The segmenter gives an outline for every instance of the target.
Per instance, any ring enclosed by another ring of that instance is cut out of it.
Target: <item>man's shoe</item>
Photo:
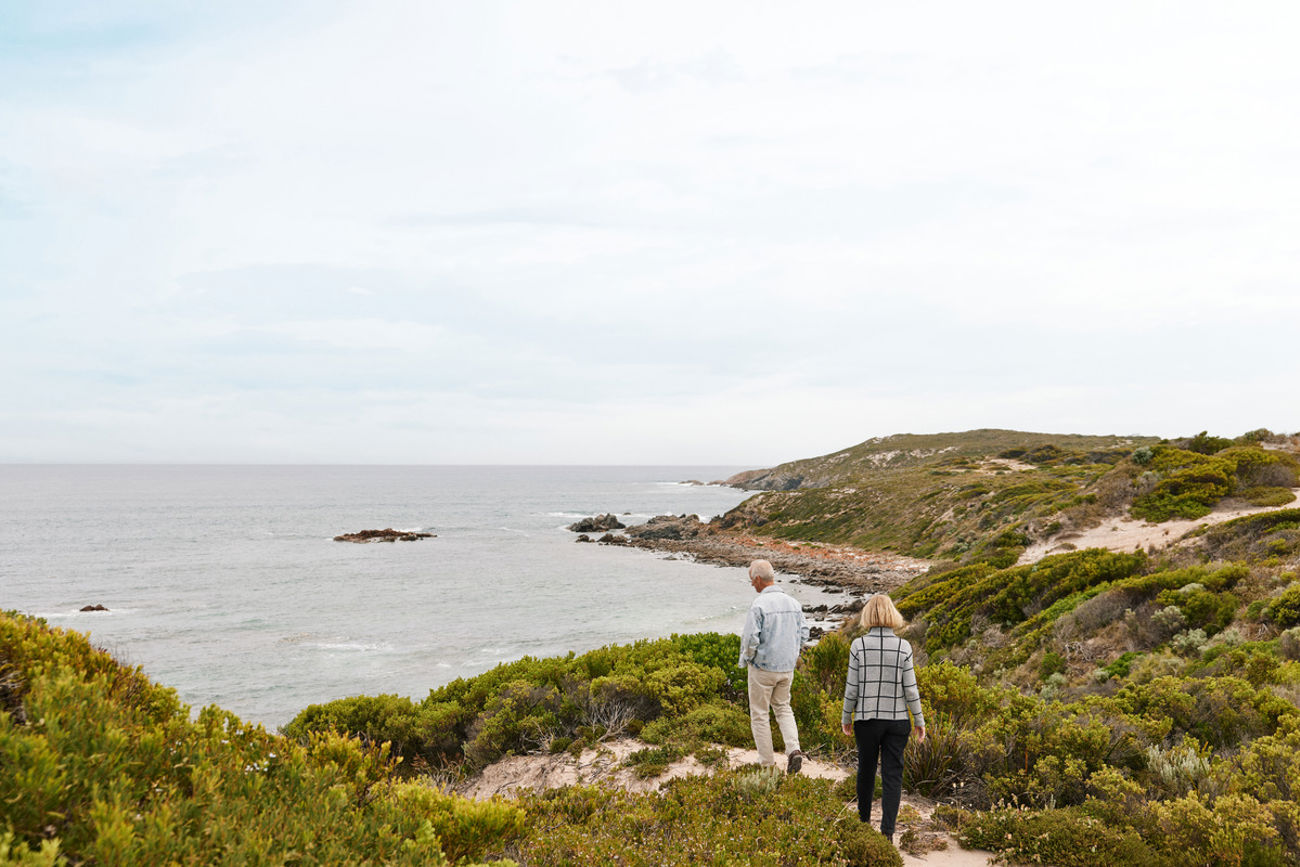
[[[797,750],[789,754],[787,761],[787,773],[792,775],[800,773],[803,759],[803,754],[801,750]]]

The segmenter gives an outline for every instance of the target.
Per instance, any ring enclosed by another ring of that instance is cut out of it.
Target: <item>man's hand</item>
[[[914,726],[914,733],[918,742],[925,742],[926,730],[924,726]]]

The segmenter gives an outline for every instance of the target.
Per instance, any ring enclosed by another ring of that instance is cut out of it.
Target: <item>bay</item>
[[[753,594],[743,569],[715,567],[632,549],[579,544],[565,525],[589,515],[613,511],[630,524],[661,513],[719,515],[751,495],[735,489],[681,482],[725,478],[740,467],[190,466],[54,466],[0,465],[0,606],[45,618],[53,625],[89,632],[93,642],[175,690],[192,707],[215,704],[274,729],[308,705],[351,695],[391,693],[421,699],[431,688],[525,655],[546,656],[681,632],[738,631]],[[332,541],[341,532],[388,527],[436,532],[437,537],[415,542],[351,544]],[[793,595],[810,604],[827,601],[824,591],[792,582]],[[109,612],[79,612],[86,604],[103,604]]]

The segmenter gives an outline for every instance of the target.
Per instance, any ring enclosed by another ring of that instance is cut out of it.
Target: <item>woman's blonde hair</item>
[[[884,627],[892,629],[899,629],[905,626],[906,622],[891,600],[889,596],[883,593],[879,593],[868,598],[861,611],[859,621],[862,628]]]

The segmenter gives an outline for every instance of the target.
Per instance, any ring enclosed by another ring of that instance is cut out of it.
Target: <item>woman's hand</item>
[[[914,726],[914,733],[918,742],[924,742],[926,735],[926,730],[924,726]]]
[[[852,723],[842,723],[842,730],[845,735],[853,736],[853,730]]]

